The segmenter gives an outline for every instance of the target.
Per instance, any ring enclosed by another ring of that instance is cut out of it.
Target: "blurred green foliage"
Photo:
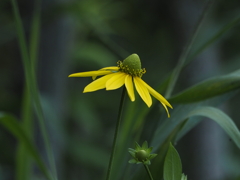
[[[54,179],[52,163],[56,163],[58,180],[93,179],[104,179],[111,150],[111,146],[120,98],[120,91],[101,91],[83,94],[83,88],[90,82],[92,78],[81,78],[67,79],[70,73],[99,69],[108,66],[115,66],[118,60],[122,60],[132,53],[136,53],[140,56],[143,67],[148,71],[142,78],[164,95],[179,58],[197,23],[206,3],[202,1],[185,0],[181,1],[139,1],[133,0],[123,1],[101,0],[49,1],[45,0],[39,1],[24,0],[17,2],[23,26],[26,45],[25,59],[29,59],[28,66],[24,68],[23,44],[19,46],[17,41],[18,35],[11,1],[1,0],[0,5],[0,115],[1,122],[0,129],[0,180],[43,179],[47,177]],[[239,71],[240,59],[239,48],[240,36],[239,32],[240,24],[239,8],[240,4],[239,0],[225,1],[221,0],[214,3],[206,16],[181,70],[175,86],[169,100],[175,108],[169,112],[172,118],[168,119],[157,102],[149,109],[137,96],[135,103],[126,100],[112,179],[147,179],[146,171],[141,171],[143,167],[127,164],[130,156],[126,150],[136,142],[148,141],[150,146],[154,147],[153,151],[158,154],[150,167],[154,177],[163,178],[163,165],[169,142],[178,143],[176,147],[188,146],[190,151],[195,151],[190,138],[186,145],[181,139],[186,139],[200,122],[203,116],[215,120],[230,136],[231,140],[215,138],[215,142],[221,141],[224,152],[221,159],[222,176],[220,180],[239,179],[240,158],[239,153],[239,130],[240,126],[239,117]],[[192,171],[184,167],[188,166],[195,167],[202,173],[200,163],[188,164],[188,155],[183,151],[179,151],[183,164],[183,172],[188,175],[188,179],[197,179],[197,175],[188,174]],[[47,140],[51,142],[50,146],[46,148],[42,127],[46,127]],[[51,162],[48,152],[53,152],[55,160]],[[26,85],[27,81],[32,81],[28,92]],[[202,158],[208,158],[207,154],[196,154]],[[219,111],[219,105],[223,106],[223,102],[226,108]],[[204,176],[205,180],[211,179]]]

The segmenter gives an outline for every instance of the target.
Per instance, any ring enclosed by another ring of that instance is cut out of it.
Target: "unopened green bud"
[[[136,153],[136,157],[139,161],[143,162],[144,161],[148,158],[149,154],[150,153],[148,153],[144,150],[140,150]]]
[[[133,158],[134,159],[129,160],[129,163],[134,163],[138,164],[142,163],[146,165],[150,165],[151,164],[150,160],[154,158],[157,154],[151,154],[152,148],[153,147],[148,147],[148,143],[145,141],[142,145],[141,147],[136,141],[135,145],[135,149],[129,148],[129,152]]]

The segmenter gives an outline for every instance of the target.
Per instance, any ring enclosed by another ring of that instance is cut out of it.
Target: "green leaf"
[[[211,45],[221,38],[222,36],[232,28],[239,24],[240,20],[240,19],[239,15],[238,17],[231,17],[231,18],[227,24],[220,29],[211,37],[203,44],[194,52],[191,54],[187,61],[190,62],[195,57],[206,49]]]
[[[104,67],[108,64],[112,64],[118,61],[118,60],[114,54],[107,48],[101,44],[100,43],[92,42],[86,41],[88,42],[84,42],[84,45],[77,45],[75,49],[74,48],[73,58],[77,60],[75,63],[79,63],[76,65],[86,66],[86,64],[98,64],[96,65],[100,67]],[[79,51],[80,48],[83,51]],[[81,59],[81,61],[78,60]],[[93,52],[95,53],[92,53]]]
[[[0,124],[2,125],[13,135],[20,141],[25,145],[27,152],[28,150],[29,155],[31,155],[38,165],[41,170],[44,174],[47,179],[52,180],[52,178],[48,170],[48,169],[43,162],[37,150],[24,131],[20,125],[14,117],[10,115],[0,112]]]
[[[16,0],[11,0],[12,6],[13,11],[16,25],[16,29],[19,43],[20,50],[22,58],[25,76],[26,84],[27,87],[34,105],[40,128],[43,138],[49,163],[52,171],[53,171],[54,175],[54,179],[58,179],[57,176],[55,162],[51,145],[48,135],[45,123],[45,120],[40,100],[40,96],[38,90],[36,76],[34,64],[34,58],[36,58],[37,46],[38,32],[32,32],[31,39],[31,44],[32,46],[30,55],[29,55],[29,51],[24,31],[22,20],[19,12],[18,5]],[[34,22],[36,23],[32,28],[36,30],[37,30],[39,25],[38,22]],[[30,57],[28,56],[31,56],[31,60]]]
[[[35,0],[34,4],[35,3],[33,11],[32,20],[32,24],[30,33],[29,44],[29,55],[33,68],[32,66],[33,70],[36,66],[38,52],[39,38],[41,9],[41,5],[39,0]],[[31,157],[29,156],[24,144],[19,142],[18,149],[17,147],[16,166],[16,180],[22,180],[31,179],[31,175],[32,165]],[[33,114],[32,108],[31,97],[30,99],[31,94],[28,89],[26,83],[23,92],[22,114],[22,124],[21,124],[26,133],[29,137],[33,137]]]
[[[205,106],[215,106],[226,101],[227,100],[234,95],[239,91],[237,90],[230,92],[221,96],[219,96],[203,101],[202,101],[195,103],[176,105],[175,104],[174,109],[171,114],[171,118],[170,119],[166,118],[164,119],[162,118],[158,121],[162,123],[160,124],[159,124],[154,133],[151,144],[154,148],[152,149],[155,151],[159,148],[177,127],[187,119],[190,118],[189,113],[190,113],[196,109]]]
[[[212,107],[204,106],[206,107],[201,107],[194,110],[189,113],[189,116],[202,116],[207,117],[213,120],[219,124],[222,128],[229,136],[235,143],[238,147],[239,149],[240,147],[240,133],[238,129],[233,121],[230,117],[220,110],[216,108]]]
[[[181,180],[187,180],[187,175],[182,174],[182,176]]]
[[[150,160],[157,156],[157,154],[150,154],[149,158],[148,159]]]
[[[171,75],[170,79],[165,96],[167,98],[169,98],[170,97],[172,92],[174,88],[180,73],[182,69],[183,68],[190,51],[193,45],[194,40],[195,41],[201,27],[207,15],[210,10],[213,3],[213,0],[208,0],[204,9],[202,12],[201,16],[200,16],[197,24],[192,35],[189,40],[186,46],[182,52],[179,58],[177,65],[174,70],[172,74]]]
[[[135,158],[135,152],[131,151],[129,151],[130,155],[134,158]]]
[[[132,159],[128,161],[130,164],[134,164],[138,162],[134,159]]]
[[[144,141],[143,145],[142,143],[142,148],[144,149],[148,149],[148,145],[147,141]]]
[[[237,71],[228,75],[220,76],[213,78],[208,79],[191,87],[180,93],[169,99],[170,103],[188,103],[195,102],[207,99],[216,96],[218,96],[227,92],[234,90],[239,89],[240,85],[240,70]]]
[[[197,116],[189,118],[187,120],[186,119],[184,123],[183,121],[183,125],[180,130],[177,134],[175,140],[176,141],[180,140],[185,134],[186,134],[199,123],[202,121],[202,117],[198,116],[200,117],[195,117]]]
[[[164,165],[164,180],[181,180],[182,174],[182,167],[181,160],[178,153],[172,144],[170,142],[169,148],[167,154],[165,158]]]
[[[136,141],[135,143],[135,149],[136,151],[141,149],[141,147]]]
[[[148,149],[147,147],[147,152],[150,153],[152,152],[153,147],[149,147]]]

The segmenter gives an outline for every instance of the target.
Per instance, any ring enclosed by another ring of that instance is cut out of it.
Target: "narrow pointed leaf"
[[[142,145],[143,150],[144,149],[147,149],[148,148],[148,144],[147,141],[144,141]]]
[[[188,103],[195,102],[207,99],[216,96],[218,96],[227,92],[238,89],[240,88],[240,70],[237,71],[228,75],[220,76],[213,78],[208,79],[191,87],[169,99],[170,103]]]
[[[141,149],[140,145],[136,142],[135,143],[135,150],[137,150]]]

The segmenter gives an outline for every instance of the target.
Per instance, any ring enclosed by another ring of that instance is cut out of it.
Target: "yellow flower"
[[[131,101],[135,101],[134,87],[133,83],[138,93],[142,99],[147,105],[149,108],[152,104],[152,99],[150,94],[156,98],[162,104],[166,111],[169,117],[170,117],[167,106],[172,108],[169,102],[160,94],[152,88],[146,83],[141,79],[142,75],[145,74],[146,70],[141,68],[141,62],[137,54],[133,54],[129,56],[124,60],[118,62],[118,66],[106,67],[96,71],[92,71],[76,73],[70,75],[67,77],[92,77],[94,81],[85,87],[83,93],[90,92],[106,88],[106,90],[113,90],[119,88],[125,84],[129,97]],[[96,79],[97,76],[103,76],[103,77]]]

